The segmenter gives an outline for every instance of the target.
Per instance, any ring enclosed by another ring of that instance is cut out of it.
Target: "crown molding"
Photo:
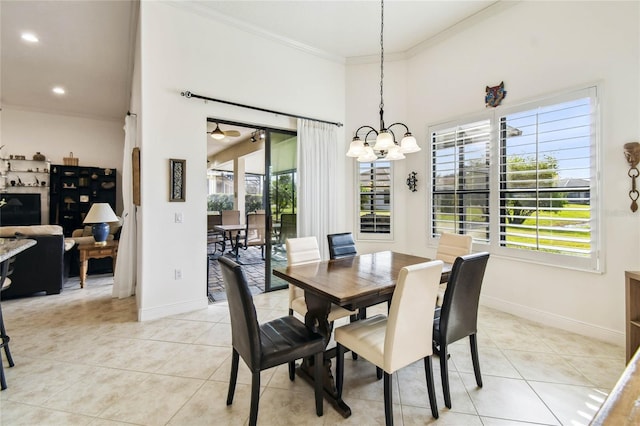
[[[319,49],[297,41],[265,30],[254,25],[251,25],[241,20],[227,16],[209,7],[206,2],[187,2],[172,0],[163,3],[180,9],[216,20],[227,24],[235,28],[295,49],[325,59],[341,64],[345,64],[346,60],[344,57]]]

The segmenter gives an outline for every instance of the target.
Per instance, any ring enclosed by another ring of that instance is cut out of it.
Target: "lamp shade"
[[[364,153],[360,156],[357,159],[358,162],[373,162],[377,160],[378,158],[373,149],[369,146],[368,146],[364,148]]]
[[[390,148],[385,157],[386,160],[392,161],[404,159],[406,158],[404,154],[402,152],[400,147],[396,145],[395,145]]]
[[[350,157],[359,157],[364,154],[365,149],[364,142],[358,138],[354,138],[350,145],[349,149],[346,155]]]
[[[412,153],[420,151],[421,149],[418,145],[415,137],[412,136],[411,133],[406,133],[403,138],[401,142],[401,151],[404,153]]]
[[[111,207],[108,203],[94,203],[91,207],[83,222],[87,224],[99,223],[118,222],[119,219],[114,212]]]
[[[381,129],[376,139],[376,142],[373,148],[376,151],[385,151],[395,145],[393,136],[390,132],[385,129]]]

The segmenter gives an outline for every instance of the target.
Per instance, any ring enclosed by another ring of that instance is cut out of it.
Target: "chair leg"
[[[383,370],[381,368],[377,367],[376,368],[376,374],[377,380],[378,380],[382,379],[383,375]]]
[[[230,377],[228,394],[227,401],[227,405],[231,405],[233,401],[237,378],[239,359],[239,354],[234,347],[232,355],[232,363]]]
[[[290,316],[294,314],[294,313],[293,309],[289,308],[289,314]]]
[[[336,390],[337,398],[339,401],[342,397],[343,384],[344,374],[344,359],[345,347],[337,342],[336,347]]]
[[[440,346],[440,358],[441,378],[443,390],[445,405],[447,408],[451,408],[451,401],[449,384],[448,375],[448,355],[447,346],[441,343]]]
[[[7,388],[7,385],[4,372],[4,368],[2,363],[1,356],[0,357],[0,390],[3,390]]]
[[[360,319],[359,314],[358,312],[357,314],[351,315],[350,318],[350,323],[352,323],[357,321]],[[358,355],[356,352],[352,351],[351,350],[353,360],[357,360],[358,359]]]
[[[475,333],[470,335],[470,341],[471,353],[476,382],[479,387],[483,386],[480,367],[478,355],[477,342],[477,336]]]
[[[384,371],[384,394],[385,416],[385,424],[388,426],[393,426],[393,416],[392,393],[392,375]]]
[[[314,355],[314,384],[316,408],[316,413],[318,417],[323,415],[323,371],[324,353],[322,351]]]
[[[367,317],[366,311],[366,307],[364,308],[360,308],[359,311],[359,319],[362,320],[366,319]]]
[[[432,364],[432,360],[431,356],[424,357],[424,363],[429,400],[432,413],[432,416],[437,419],[439,416],[437,405],[434,383]]]
[[[260,382],[260,371],[252,373],[251,403],[250,409],[250,413],[249,426],[257,426],[257,421],[259,404]]]
[[[292,361],[288,363],[289,375],[290,381],[294,381],[295,379],[295,361]]]
[[[0,308],[0,335],[2,339],[2,344],[3,344],[9,367],[13,367],[15,365],[13,360],[11,354],[9,347],[9,336],[7,336],[6,331],[4,325],[1,307]]]

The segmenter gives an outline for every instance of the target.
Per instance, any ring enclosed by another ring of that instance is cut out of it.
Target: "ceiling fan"
[[[222,139],[226,136],[233,137],[238,137],[242,134],[240,132],[236,130],[232,130],[224,131],[219,128],[219,124],[217,122],[216,124],[216,128],[212,131],[206,133],[211,135],[211,137],[217,140],[221,140]]]

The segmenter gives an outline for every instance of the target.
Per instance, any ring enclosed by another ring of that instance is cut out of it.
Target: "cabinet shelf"
[[[50,194],[50,223],[62,225],[65,236],[70,236],[74,230],[84,228],[82,221],[86,215],[92,203],[99,202],[108,202],[115,211],[116,203],[116,193],[115,189],[116,179],[115,168],[108,175],[105,168],[85,166],[72,166],[51,164],[50,169],[50,181],[51,187]],[[114,189],[103,189],[102,184],[106,182],[113,182]]]
[[[640,345],[640,272],[636,271],[625,271],[625,290],[626,312],[626,360],[629,361]]]
[[[43,174],[47,174],[48,176],[49,172],[47,171],[43,171],[23,170],[16,170],[12,169],[10,170],[6,170],[3,172],[3,176],[6,174],[13,173],[11,174],[20,173],[24,173]]]

